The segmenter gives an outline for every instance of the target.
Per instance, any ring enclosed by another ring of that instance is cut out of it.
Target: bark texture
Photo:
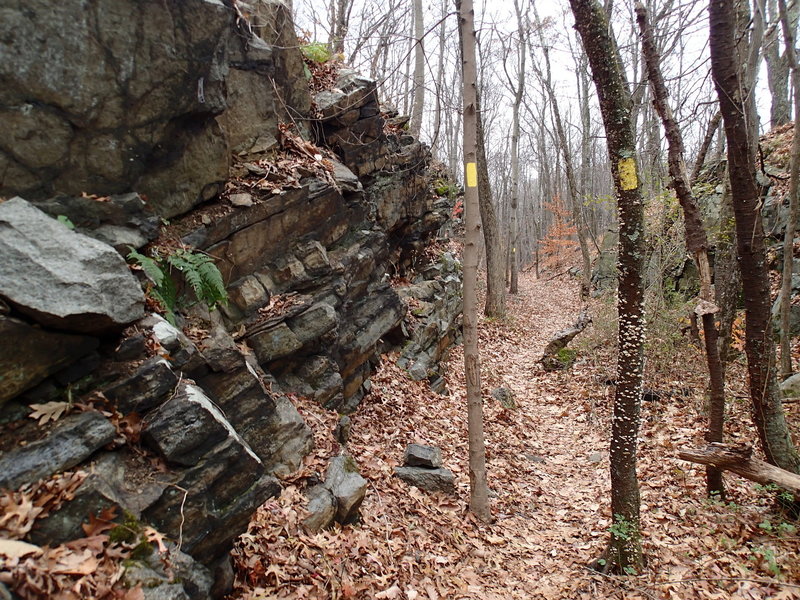
[[[478,185],[480,213],[483,229],[487,263],[487,289],[484,313],[487,317],[498,318],[505,318],[506,312],[505,265],[503,246],[497,214],[494,206],[486,156],[484,131],[480,105],[480,96],[478,93],[476,102],[477,134]]]
[[[775,368],[775,349],[770,334],[771,330],[770,313],[771,306],[763,228],[759,208],[760,195],[756,180],[756,167],[752,137],[752,125],[746,117],[753,114],[746,102],[749,86],[745,83],[737,66],[736,29],[735,5],[728,0],[709,0],[711,68],[720,103],[726,137],[730,184],[736,227],[737,248],[746,310],[745,343],[753,417],[765,455],[770,463],[796,473],[800,467],[800,459],[793,445],[777,387]]]
[[[422,0],[413,0],[414,38],[415,36],[415,57],[413,83],[413,103],[409,127],[411,134],[419,138],[423,118],[424,98],[425,89],[424,84],[425,59],[423,43],[424,31],[424,23],[422,5]]]
[[[781,376],[784,380],[793,374],[791,358],[790,339],[791,286],[793,267],[793,247],[798,209],[798,183],[800,179],[800,119],[796,117],[800,114],[800,72],[794,47],[794,28],[791,23],[785,0],[778,0],[781,25],[783,29],[786,48],[784,55],[791,70],[795,114],[794,131],[791,159],[789,201],[789,214],[784,233],[782,283],[780,297],[780,336],[781,358]]]
[[[643,201],[638,173],[630,91],[625,84],[624,68],[604,10],[596,0],[569,0],[578,30],[591,67],[605,128],[608,152],[616,191],[619,213],[620,236],[618,266],[619,272],[618,311],[619,323],[617,384],[614,401],[610,455],[611,466],[612,510],[614,521],[606,566],[625,572],[641,572],[645,564],[641,546],[640,497],[636,467],[642,384],[644,333],[644,297],[643,272],[645,251]]]
[[[477,160],[477,70],[475,56],[475,36],[472,0],[457,0],[462,58],[463,86],[463,154],[466,167],[465,182],[465,222],[466,232],[464,254],[463,293],[463,328],[468,420],[470,488],[470,508],[480,520],[487,522],[491,519],[485,461],[485,449],[478,346],[476,288],[478,260],[478,244],[481,226],[478,211],[478,189],[474,171]]]
[[[684,156],[685,152],[682,134],[667,100],[668,92],[660,67],[661,58],[655,44],[653,33],[648,20],[646,7],[640,2],[636,2],[636,16],[642,39],[642,50],[653,95],[653,103],[662,121],[668,144],[668,168],[672,184],[684,215],[684,225],[686,244],[696,263],[700,277],[700,301],[695,311],[702,319],[705,341],[705,353],[709,376],[710,406],[708,427],[705,439],[710,442],[723,442],[724,410],[725,410],[724,373],[717,342],[718,336],[714,316],[717,311],[712,283],[712,276],[708,251],[708,241],[698,205],[693,195]],[[720,470],[712,466],[707,469],[707,492],[723,499],[725,492]]]

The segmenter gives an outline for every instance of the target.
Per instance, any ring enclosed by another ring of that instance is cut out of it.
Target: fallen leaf
[[[0,555],[10,558],[19,558],[33,554],[34,555],[39,555],[43,552],[39,546],[18,540],[13,540],[2,538],[0,538]]]

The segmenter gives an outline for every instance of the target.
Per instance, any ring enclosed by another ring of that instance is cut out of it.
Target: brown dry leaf
[[[42,549],[38,546],[23,541],[0,538],[0,556],[3,556],[7,558],[16,558],[16,559],[33,554],[34,555],[38,555],[42,553]]]
[[[148,526],[144,528],[143,533],[144,537],[151,543],[156,543],[160,554],[168,554],[168,549],[164,541],[164,536],[159,532],[152,527]]]
[[[12,538],[21,538],[29,532],[35,521],[45,510],[41,507],[35,506],[32,498],[32,494],[27,494],[23,492],[13,492],[0,496],[0,506],[3,510],[3,514],[0,517],[0,531]]]
[[[83,523],[81,526],[86,536],[94,536],[114,528],[117,524],[113,520],[116,516],[117,511],[116,506],[110,506],[103,510],[97,518],[93,513],[89,513],[89,523]]]
[[[379,600],[395,600],[402,597],[403,592],[396,584],[381,592],[379,592],[374,596]]]
[[[39,425],[43,425],[50,421],[54,421],[60,419],[72,406],[67,402],[53,401],[41,404],[30,404],[32,411],[28,416],[39,421]]]

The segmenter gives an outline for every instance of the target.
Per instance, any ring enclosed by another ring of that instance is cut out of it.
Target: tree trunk
[[[442,145],[440,139],[440,134],[442,115],[442,96],[444,93],[443,85],[445,68],[445,47],[447,15],[447,0],[442,0],[441,13],[441,21],[439,25],[438,44],[438,53],[439,61],[437,67],[437,73],[435,81],[436,89],[435,99],[434,128],[432,139],[431,153],[437,157],[441,154],[439,150]]]
[[[349,26],[350,11],[352,10],[352,0],[337,0],[331,3],[331,38],[329,42],[332,53],[344,54],[344,45]]]
[[[729,356],[732,340],[732,332],[739,305],[742,288],[736,248],[736,233],[727,167],[723,175],[724,189],[721,202],[720,217],[720,230],[717,237],[715,261],[715,269],[716,277],[715,282],[716,304],[721,308],[718,314],[719,328],[718,349],[724,372]]]
[[[749,90],[737,67],[736,54],[736,29],[735,6],[728,0],[709,0],[711,69],[720,104],[728,146],[727,150],[731,189],[737,236],[737,249],[741,273],[746,313],[745,342],[753,417],[765,455],[770,463],[795,473],[800,469],[800,459],[793,445],[778,391],[775,374],[775,349],[771,338],[770,295],[763,227],[758,206],[760,200],[756,177],[752,122],[746,118],[754,113],[745,105]]]
[[[519,187],[519,146],[520,124],[520,109],[524,92],[526,59],[526,35],[521,12],[518,0],[514,0],[514,6],[517,19],[519,40],[518,45],[518,67],[517,81],[514,98],[512,117],[511,148],[512,184],[510,206],[510,237],[509,241],[510,293],[518,294],[518,270],[519,266],[518,251],[518,209]]]
[[[617,198],[620,224],[618,310],[619,330],[618,345],[619,349],[610,450],[613,524],[606,567],[622,572],[642,572],[645,563],[641,545],[640,498],[636,469],[637,439],[639,429],[642,386],[644,331],[644,210],[636,157],[635,136],[631,116],[632,104],[630,92],[625,83],[625,71],[604,10],[596,0],[569,0],[591,68],[606,132],[606,141]]]
[[[780,14],[780,10],[776,8],[776,0],[769,0],[767,7],[770,25],[767,31],[764,47],[764,58],[766,65],[767,79],[771,97],[770,124],[772,128],[785,124],[789,122],[791,113],[789,97],[789,83],[790,61],[786,51],[781,55],[779,44],[779,28],[778,23],[783,20]],[[796,27],[796,18],[793,26]]]
[[[485,140],[481,110],[480,94],[478,92],[477,109],[477,146],[479,197],[480,213],[483,229],[486,253],[487,289],[484,313],[487,317],[496,318],[505,318],[506,312],[505,267],[502,242],[499,225],[493,201],[486,157]]]
[[[409,125],[410,133],[415,137],[419,137],[422,124],[424,103],[424,80],[425,60],[423,43],[424,29],[424,23],[422,5],[422,0],[413,0],[413,12],[415,47],[415,58],[413,82],[413,103]]]
[[[642,38],[642,49],[653,94],[655,108],[662,120],[668,144],[668,166],[672,184],[684,214],[685,235],[687,248],[693,256],[700,275],[700,300],[695,311],[702,319],[705,338],[705,350],[709,376],[710,406],[706,440],[710,442],[722,442],[725,409],[724,374],[717,343],[718,335],[713,315],[717,310],[712,284],[712,276],[708,251],[708,240],[697,203],[692,193],[684,155],[683,136],[667,101],[668,93],[660,68],[661,58],[656,48],[653,35],[644,5],[637,1],[636,15]],[[724,499],[725,491],[720,470],[710,466],[707,470],[707,489],[709,494]]]
[[[791,70],[795,113],[794,132],[791,160],[791,168],[789,198],[789,215],[785,228],[783,248],[784,257],[780,301],[780,336],[781,358],[781,378],[785,379],[791,376],[793,372],[791,360],[790,330],[791,299],[793,264],[793,246],[798,208],[798,179],[800,179],[800,73],[794,47],[794,32],[787,9],[785,0],[778,0],[780,16],[786,46],[785,57]]]
[[[466,387],[468,410],[469,468],[471,489],[470,507],[477,517],[486,523],[491,520],[485,462],[485,446],[483,428],[483,407],[481,395],[480,370],[478,348],[476,284],[477,280],[478,244],[481,226],[478,213],[477,142],[477,72],[475,56],[475,37],[472,0],[456,0],[458,13],[462,55],[464,123],[463,149],[465,166],[465,223],[466,231],[464,253],[463,294],[463,325]]]
[[[694,164],[693,171],[689,183],[692,185],[697,182],[705,162],[706,157],[720,123],[721,119],[721,115],[718,110],[714,115],[709,123],[706,133],[697,154],[696,160]]]

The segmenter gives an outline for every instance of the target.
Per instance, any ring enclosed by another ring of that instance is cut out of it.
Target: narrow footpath
[[[675,458],[677,448],[702,442],[703,373],[695,371],[701,354],[681,357],[691,367],[679,383],[694,392],[644,403],[640,465],[647,574],[609,578],[585,567],[600,555],[610,534],[608,438],[613,387],[606,384],[614,370],[613,345],[589,329],[572,343],[579,352],[577,364],[569,371],[545,373],[537,361],[550,335],[572,323],[580,310],[577,287],[573,281],[535,279],[532,274],[521,274],[519,295],[509,298],[509,317],[505,322],[481,321],[480,342],[488,470],[495,521],[490,527],[476,522],[468,511],[467,428],[461,347],[454,349],[447,366],[447,394],[437,395],[386,360],[373,379],[373,389],[354,416],[348,449],[370,483],[359,524],[311,535],[302,532],[303,488],[321,474],[328,457],[340,452],[332,434],[338,417],[300,399],[301,413],[315,431],[316,447],[302,471],[286,482],[283,495],[261,508],[237,547],[240,585],[236,598],[518,599],[663,598],[800,598],[798,533],[782,526],[769,494],[730,476],[730,506],[705,500],[703,470]],[[456,496],[419,491],[392,476],[410,442],[441,447],[445,466],[456,472]],[[491,396],[492,389],[503,386],[514,392],[516,409],[505,409]],[[738,432],[746,436],[746,407],[740,401],[731,411]],[[591,310],[608,312],[614,307],[597,304]]]

